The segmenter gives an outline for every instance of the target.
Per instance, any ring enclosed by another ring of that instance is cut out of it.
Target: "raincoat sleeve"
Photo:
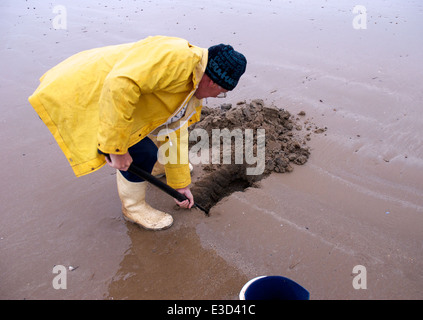
[[[189,167],[188,150],[188,126],[184,126],[169,136],[172,141],[172,145],[174,149],[172,153],[175,157],[173,160],[171,156],[165,166],[166,178],[168,185],[176,189],[185,188],[191,184],[191,176]]]

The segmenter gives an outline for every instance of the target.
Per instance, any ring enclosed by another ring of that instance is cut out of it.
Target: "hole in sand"
[[[239,165],[222,165],[221,167],[207,174],[197,181],[195,183],[191,190],[196,201],[208,210],[222,199],[237,191],[243,191],[246,189],[255,185],[256,178],[245,175],[245,166]],[[204,170],[211,170],[207,166]]]
[[[218,108],[203,107],[201,121],[190,127],[190,131],[197,128],[204,129],[208,134],[210,147],[212,143],[212,129],[225,129],[233,130],[238,128],[243,130],[252,128],[255,133],[257,129],[265,129],[265,148],[264,169],[262,173],[257,175],[247,175],[247,168],[253,166],[247,165],[245,160],[242,164],[235,164],[235,153],[233,146],[231,155],[232,159],[231,164],[202,164],[202,173],[199,179],[193,182],[191,190],[197,203],[209,210],[212,207],[222,199],[237,191],[243,191],[250,187],[258,187],[258,182],[273,172],[283,173],[294,171],[291,163],[301,165],[307,162],[311,151],[306,145],[306,141],[310,140],[310,133],[305,137],[301,135],[297,119],[287,111],[273,106],[265,106],[263,100],[257,99],[249,102],[238,102],[234,108],[229,104],[225,104]],[[256,133],[252,143],[258,142]],[[254,151],[257,156],[257,145],[254,145]],[[191,147],[199,141],[190,142]],[[224,148],[221,148],[221,157]]]

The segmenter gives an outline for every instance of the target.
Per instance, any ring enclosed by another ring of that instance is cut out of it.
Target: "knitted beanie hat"
[[[210,77],[212,81],[219,85],[226,90],[233,90],[236,86],[240,78],[246,69],[247,60],[242,54],[234,50],[232,46],[228,45],[220,44],[210,47],[208,50],[208,61],[205,73]]]

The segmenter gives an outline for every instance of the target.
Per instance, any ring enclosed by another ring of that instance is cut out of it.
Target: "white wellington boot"
[[[118,192],[122,205],[122,211],[124,216],[127,220],[137,224],[146,229],[151,230],[161,230],[166,229],[172,226],[173,222],[172,216],[164,212],[155,209],[146,203],[145,198],[147,186],[147,182],[131,182],[125,179],[118,169],[116,174],[117,178],[117,184]]]

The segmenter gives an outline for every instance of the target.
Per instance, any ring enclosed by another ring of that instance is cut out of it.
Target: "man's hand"
[[[191,208],[194,204],[194,199],[189,187],[187,187],[180,189],[176,189],[179,193],[184,194],[188,199],[181,202],[180,202],[175,199],[174,199],[175,201],[180,207],[185,208]]]
[[[124,171],[127,171],[133,160],[129,153],[129,152],[126,153],[122,155],[114,154],[109,154],[109,157],[106,157],[106,161],[110,167],[111,166],[113,168]],[[110,156],[110,161],[109,159]]]

